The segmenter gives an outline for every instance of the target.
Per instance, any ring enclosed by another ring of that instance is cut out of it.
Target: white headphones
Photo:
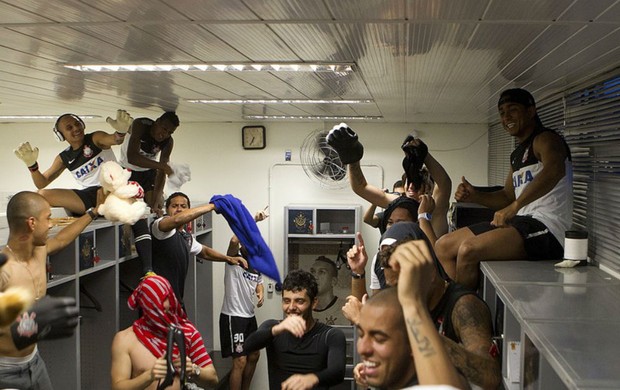
[[[70,116],[74,118],[78,121],[79,121],[85,130],[86,126],[82,119],[78,116],[74,114],[68,113],[67,113],[58,117],[58,118],[53,128],[53,132],[57,141],[61,142],[65,140],[65,138],[61,131],[58,128],[59,121],[63,118],[67,116]]]

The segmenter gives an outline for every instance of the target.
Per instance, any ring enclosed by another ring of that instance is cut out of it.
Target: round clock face
[[[265,130],[264,126],[245,126],[242,130],[242,144],[243,148],[248,149],[261,149],[265,147]]]

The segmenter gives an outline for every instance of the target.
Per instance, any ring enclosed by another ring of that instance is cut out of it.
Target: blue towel
[[[231,229],[248,252],[248,260],[253,268],[270,278],[279,283],[281,282],[279,272],[273,254],[262,237],[254,219],[247,209],[240,200],[229,194],[225,195],[214,195],[209,202],[214,204],[216,213],[222,214],[227,221]]]

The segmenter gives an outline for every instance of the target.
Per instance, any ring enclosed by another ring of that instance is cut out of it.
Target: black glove
[[[78,322],[78,316],[79,310],[76,304],[76,300],[71,297],[57,297],[45,296],[34,303],[30,310],[26,311],[20,315],[11,327],[11,333],[14,344],[18,349],[22,349],[43,339],[49,339],[69,337],[73,334]]]
[[[415,188],[419,189],[422,182],[422,178],[420,171],[424,163],[424,161],[428,153],[428,148],[426,144],[420,140],[418,145],[409,145],[409,142],[416,138],[412,135],[408,135],[400,148],[405,152],[405,157],[402,162],[403,169],[407,178],[407,183],[413,183]]]
[[[364,147],[358,140],[357,134],[344,123],[334,126],[325,139],[329,145],[336,150],[343,164],[351,164],[360,161],[363,155]]]

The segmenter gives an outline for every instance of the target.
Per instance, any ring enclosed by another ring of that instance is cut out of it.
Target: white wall
[[[277,123],[267,123],[267,147],[263,150],[243,150],[241,146],[241,125],[228,123],[182,123],[174,136],[175,147],[170,160],[180,163],[189,163],[192,169],[192,180],[182,188],[193,201],[208,201],[213,194],[232,194],[242,200],[251,213],[273,203],[274,207],[269,207],[273,217],[258,225],[273,252],[281,272],[283,268],[283,245],[284,233],[283,204],[305,203],[330,204],[335,203],[360,204],[365,208],[368,204],[347,188],[335,191],[323,189],[304,175],[300,165],[299,155],[300,147],[307,134],[318,128],[329,128],[334,124],[312,123]],[[435,158],[442,163],[452,178],[454,191],[463,174],[474,184],[487,185],[487,141],[485,125],[454,125],[421,124],[414,127]],[[4,142],[0,160],[3,171],[0,195],[34,188],[25,165],[14,156],[13,150],[19,143],[27,140],[40,149],[39,164],[45,170],[54,158],[67,144],[54,141],[50,124],[0,124]],[[381,187],[390,187],[402,174],[400,145],[414,125],[362,124],[350,123],[366,149],[362,163],[371,183]],[[226,250],[231,231],[223,217],[215,215],[214,220],[214,248],[222,252]],[[274,294],[257,313],[259,324],[266,318],[281,318],[280,295]],[[222,300],[223,268],[215,264],[212,283],[214,284],[213,306],[218,310]],[[263,355],[256,373],[256,383],[266,383],[266,359]],[[68,173],[64,173],[51,187],[74,187],[74,182]],[[288,173],[298,170],[299,174],[289,185],[282,185],[282,168]],[[101,122],[88,122],[89,130],[103,129],[109,131],[108,125]],[[372,241],[379,239],[376,230],[363,228],[362,233]],[[219,350],[218,315],[214,317],[215,348]],[[292,162],[284,162],[285,150],[292,150]],[[370,178],[377,179],[383,176],[383,182],[372,182]],[[115,146],[115,152],[120,156],[120,150]]]

